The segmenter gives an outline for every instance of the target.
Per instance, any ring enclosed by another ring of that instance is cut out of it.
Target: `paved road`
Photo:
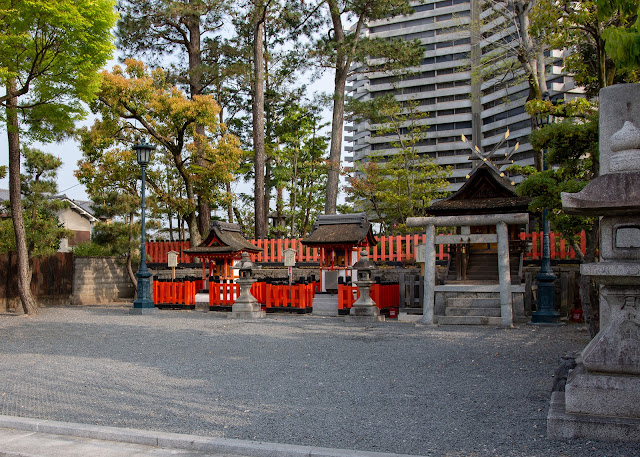
[[[640,456],[637,445],[622,445],[584,440],[554,441],[546,439],[546,419],[554,373],[560,357],[585,346],[588,337],[583,326],[539,327],[524,325],[514,329],[486,327],[428,327],[396,322],[358,324],[334,318],[278,314],[253,322],[225,319],[220,314],[165,310],[150,316],[129,316],[127,307],[44,308],[36,319],[0,313],[0,414],[83,424],[307,446],[430,456]]]

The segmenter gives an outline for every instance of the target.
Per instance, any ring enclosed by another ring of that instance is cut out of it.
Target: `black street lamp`
[[[139,269],[136,275],[137,279],[137,297],[129,314],[147,314],[155,312],[156,309],[150,295],[150,280],[151,274],[147,268],[146,261],[145,232],[145,175],[146,167],[151,159],[151,154],[156,146],[146,143],[144,139],[139,143],[134,145],[133,148],[136,153],[137,160],[141,168],[142,173],[141,180],[141,246],[140,250],[141,256]]]
[[[537,310],[532,313],[532,323],[557,323],[559,319],[560,315],[555,309],[555,287],[554,283],[557,278],[554,274],[551,267],[550,250],[550,229],[548,217],[548,211],[545,206],[542,213],[543,239],[543,249],[541,263],[541,267],[536,277],[538,285],[537,300]],[[537,114],[536,117],[536,124],[539,128],[552,123],[552,115]],[[547,169],[546,159],[544,150],[542,150],[542,171]],[[548,99],[549,94],[545,92],[542,99]]]

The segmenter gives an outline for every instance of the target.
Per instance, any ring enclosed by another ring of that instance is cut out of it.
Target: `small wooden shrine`
[[[337,291],[339,278],[346,283],[353,275],[352,266],[358,259],[358,252],[363,248],[376,245],[377,241],[373,234],[372,227],[365,213],[355,213],[353,214],[329,215],[322,215],[318,217],[311,233],[308,237],[301,241],[303,245],[320,249],[321,288],[322,292],[332,292]]]
[[[207,267],[208,266],[209,277],[213,277],[217,276],[221,279],[226,280],[230,280],[234,279],[233,266],[234,262],[241,259],[243,252],[254,253],[262,252],[262,249],[256,247],[242,236],[240,225],[218,221],[212,221],[210,231],[207,237],[199,246],[188,249],[184,251],[188,255],[200,258],[203,264],[203,279],[206,279]]]
[[[516,194],[514,185],[508,180],[502,176],[492,167],[486,163],[478,166],[470,174],[466,183],[457,191],[449,197],[432,204],[427,210],[428,216],[464,216],[471,217],[475,215],[506,214],[528,213],[529,197],[521,197]],[[452,255],[456,261],[455,270],[452,264],[448,280],[488,279],[487,275],[494,274],[491,270],[487,270],[481,267],[485,262],[481,262],[482,257],[486,260],[497,255],[497,243],[476,243],[467,245],[463,244],[452,245]],[[525,246],[520,239],[520,233],[525,227],[524,225],[510,224],[508,228],[509,244],[512,261],[519,258]],[[456,233],[462,235],[487,235],[496,234],[496,228],[495,224],[487,225],[461,225],[456,227]],[[478,263],[478,278],[470,278],[469,263]],[[470,256],[475,256],[479,262],[471,262]]]

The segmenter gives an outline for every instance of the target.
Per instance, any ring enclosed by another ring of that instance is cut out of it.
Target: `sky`
[[[80,184],[74,174],[78,162],[82,157],[78,142],[74,139],[70,139],[60,143],[42,144],[33,144],[33,146],[52,154],[61,159],[63,164],[58,173],[58,194],[64,194],[71,199],[78,200],[90,200],[83,185]],[[326,72],[321,79],[309,85],[309,93],[318,92],[322,91],[331,93],[333,89],[333,74]],[[8,165],[8,144],[5,126],[0,126],[0,165]],[[252,193],[252,183],[237,183],[235,192]],[[8,178],[0,179],[0,189],[8,189]],[[327,123],[331,121],[331,111],[325,110],[324,116]],[[87,119],[81,125],[91,125],[94,120]],[[116,62],[112,61],[105,67],[111,69]]]

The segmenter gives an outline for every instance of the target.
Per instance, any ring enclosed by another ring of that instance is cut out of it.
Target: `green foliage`
[[[27,248],[30,256],[37,257],[52,255],[59,249],[61,239],[73,237],[73,232],[64,228],[58,221],[58,212],[63,210],[68,206],[61,200],[53,198],[57,192],[57,171],[62,164],[61,160],[51,154],[46,153],[34,148],[23,146],[21,151],[24,161],[25,174],[21,174],[21,185],[22,203],[27,241]],[[0,224],[0,252],[16,251],[15,236],[11,220],[7,219]],[[7,206],[4,211],[11,213],[6,201]]]
[[[74,256],[81,257],[108,257],[112,256],[112,252],[109,246],[100,245],[92,241],[88,241],[79,244],[73,247],[72,250]]]
[[[281,109],[281,119],[274,132],[281,141],[281,148],[275,152],[278,156],[277,165],[274,171],[275,176],[282,184],[289,197],[288,207],[286,211],[289,235],[293,237],[303,236],[309,233],[313,222],[323,209],[326,186],[326,154],[328,146],[328,137],[320,131],[328,124],[323,124],[320,110],[322,106],[315,102],[290,103]]]
[[[636,0],[594,0],[598,7],[599,19],[605,21],[612,17],[617,19],[614,23],[609,23],[607,28],[603,31],[603,36],[607,53],[622,67],[636,70],[640,69],[640,3]]]
[[[12,79],[18,82],[17,93],[20,99],[22,122],[27,128],[20,133],[33,139],[41,141],[51,141],[72,130],[74,122],[86,114],[82,104],[92,100],[100,82],[97,72],[111,56],[113,47],[111,31],[116,19],[113,0],[80,0],[72,2],[64,0],[35,0],[19,2],[4,0],[0,2],[0,15],[2,22],[0,33],[0,84],[5,85]],[[0,113],[2,121],[7,120],[3,109]],[[6,94],[0,100],[6,102]]]
[[[237,137],[229,133],[225,125],[219,122],[220,108],[211,95],[197,95],[190,98],[178,88],[169,83],[166,72],[160,69],[150,70],[141,62],[128,59],[124,68],[116,65],[112,72],[103,72],[103,80],[98,100],[91,107],[100,117],[91,128],[80,129],[80,134],[83,157],[75,176],[88,187],[89,193],[97,204],[106,203],[105,207],[114,214],[129,215],[139,204],[139,195],[136,187],[140,169],[130,148],[139,138],[140,134],[149,135],[151,142],[160,146],[153,155],[153,162],[148,165],[148,191],[176,214],[186,214],[192,240],[199,239],[195,217],[197,196],[210,202],[219,197],[221,184],[231,180],[238,165],[241,152]],[[168,177],[173,180],[169,188],[164,184],[167,176],[154,169],[158,162],[175,170]],[[204,128],[204,134],[197,132],[196,125]],[[149,204],[153,206],[154,199],[150,197]]]
[[[139,248],[140,239],[139,236],[131,236],[131,231],[139,235],[139,224],[134,224],[132,228],[127,222],[111,222],[109,223],[96,223],[93,229],[91,241],[79,244],[73,248],[74,255],[82,257],[125,257]]]
[[[566,118],[563,122],[553,123],[534,131],[529,137],[535,151],[544,150],[549,167],[540,173],[532,167],[510,167],[509,171],[517,173],[527,177],[516,189],[519,195],[533,197],[529,209],[533,212],[541,213],[543,208],[549,209],[549,220],[554,229],[560,231],[566,239],[575,239],[583,229],[588,233],[593,229],[593,218],[567,215],[562,211],[561,192],[580,192],[590,180],[597,176],[599,168],[598,157],[598,114],[584,105],[586,116],[573,117],[569,114],[576,112],[572,104],[552,105],[542,101],[532,101],[527,104],[527,110],[533,114],[552,114]]]
[[[532,33],[540,38],[552,49],[572,49],[571,54],[564,59],[564,69],[572,75],[577,85],[585,88],[587,98],[596,97],[601,88],[617,83],[638,81],[638,66],[631,63],[638,55],[636,42],[638,34],[634,16],[638,8],[638,1],[584,0],[579,1],[565,0],[539,0],[532,10],[531,23]]]
[[[371,220],[380,223],[384,233],[409,231],[405,224],[407,217],[424,215],[432,200],[446,196],[449,183],[446,178],[450,175],[450,171],[434,163],[432,159],[418,154],[416,144],[425,136],[427,128],[422,121],[426,117],[426,113],[418,111],[416,102],[408,101],[401,104],[389,96],[373,100],[371,104],[365,103],[351,104],[355,116],[365,119],[369,118],[378,123],[376,135],[384,137],[395,150],[391,155],[372,157],[371,161],[355,167],[354,174],[350,177],[348,193],[360,209],[367,212]]]

